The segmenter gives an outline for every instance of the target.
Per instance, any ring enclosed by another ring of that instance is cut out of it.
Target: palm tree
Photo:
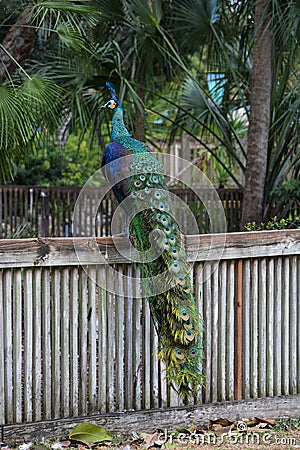
[[[270,5],[270,26],[263,36],[268,37],[268,29],[272,26],[272,77],[269,128],[265,122],[268,137],[267,160],[265,150],[257,157],[250,156],[259,147],[252,145],[247,149],[244,138],[250,107],[252,124],[257,114],[252,102],[260,99],[250,87],[255,36],[259,37],[263,28],[269,22],[263,14],[261,21],[256,20],[256,32],[253,27],[255,1],[243,2],[236,0],[190,0],[184,4],[178,0],[114,0],[56,1],[34,0],[32,4],[32,20],[38,30],[42,51],[35,53],[35,61],[25,69],[32,79],[37,72],[42,80],[49,80],[64,88],[66,94],[61,108],[71,113],[71,126],[80,127],[84,132],[91,123],[100,140],[107,129],[101,125],[107,120],[105,114],[99,115],[99,104],[107,94],[102,88],[108,78],[117,84],[121,99],[127,102],[127,123],[141,139],[145,131],[144,104],[150,105],[147,110],[162,116],[161,104],[169,109],[169,117],[164,119],[173,125],[163,130],[165,134],[181,130],[192,135],[203,144],[237,185],[242,186],[242,180],[236,176],[237,169],[245,173],[247,157],[256,163],[263,154],[266,165],[259,183],[259,196],[264,198],[254,204],[260,207],[257,216],[267,212],[268,197],[272,189],[297,172],[295,167],[299,166],[299,125],[299,79],[295,74],[299,52],[299,4],[290,0],[281,1],[271,0],[257,3],[256,18],[260,13],[259,7]],[[215,74],[219,81],[212,92],[209,87],[207,78],[209,72]],[[259,134],[253,132],[253,125],[249,140],[254,141]],[[247,171],[255,168],[255,164],[248,163]],[[212,144],[207,145],[207,136],[212,136]],[[252,75],[252,85],[256,79]],[[247,172],[248,187],[250,177]],[[262,42],[257,38],[256,45]]]
[[[260,223],[264,215],[265,193],[265,187],[267,170],[269,130],[271,111],[272,69],[272,25],[270,8],[271,4],[269,0],[260,0],[256,2],[254,17],[254,33],[253,58],[251,74],[250,99],[251,110],[250,115],[247,145],[247,162],[245,174],[246,178],[245,182],[242,215],[242,225],[254,221]]]
[[[191,129],[194,135],[206,133],[215,135],[216,141],[226,148],[227,152],[246,175],[246,179],[243,215],[243,222],[251,220],[260,221],[271,213],[270,195],[273,189],[299,172],[299,140],[300,136],[299,119],[299,52],[299,23],[300,13],[299,2],[290,1],[266,0],[243,2],[232,0],[219,2],[206,0],[190,0],[185,8],[178,2],[176,18],[177,24],[183,23],[191,29],[190,36],[198,37],[199,55],[207,55],[207,70],[192,76],[188,84],[188,91],[183,99],[182,108],[179,115],[178,126],[184,125],[185,130]],[[207,81],[205,75],[210,71],[222,73],[226,81],[225,85],[220,85],[216,88],[224,91],[224,99],[221,105],[217,105],[207,87]],[[235,133],[233,116],[238,109],[246,114],[251,110],[250,123],[248,134],[248,145]],[[191,56],[197,54],[195,43],[186,39],[183,43]],[[200,32],[200,24],[204,26],[201,39]],[[210,149],[218,157],[218,149]],[[231,173],[232,180],[237,184],[238,180],[234,179],[234,173]],[[248,161],[246,170],[244,155]],[[230,168],[226,162],[228,173]]]

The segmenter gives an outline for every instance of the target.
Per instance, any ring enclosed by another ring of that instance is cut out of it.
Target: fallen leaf
[[[86,443],[90,443],[94,444],[106,441],[112,441],[113,437],[105,428],[89,423],[80,423],[71,431],[69,437],[73,440],[82,442]]]
[[[276,420],[272,418],[259,418],[255,417],[254,419],[258,420],[259,422],[267,424],[271,426],[274,426],[276,422]]]
[[[215,425],[217,424],[223,426],[231,426],[234,422],[231,421],[225,418],[219,418],[215,420],[211,420],[209,421],[210,425]]]
[[[140,433],[140,436],[146,444],[155,444],[155,442],[159,440],[158,439],[159,436],[157,432],[156,432],[152,434],[144,433]]]

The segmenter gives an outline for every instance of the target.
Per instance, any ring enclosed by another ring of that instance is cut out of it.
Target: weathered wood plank
[[[211,380],[212,373],[211,360],[213,351],[211,338],[212,334],[212,306],[211,283],[211,268],[210,264],[206,263],[204,267],[204,297],[205,301],[204,314],[204,319],[206,326],[205,340],[204,344],[205,360],[205,365],[204,372],[207,378],[206,386],[205,391],[205,402],[207,403],[211,402],[212,391]]]
[[[243,271],[243,264],[242,260],[238,260],[236,264],[235,271],[235,283],[234,316],[234,399],[242,399],[243,374],[243,308],[243,295],[242,291]]]
[[[61,301],[60,324],[59,324],[61,331],[60,330],[61,363],[61,414],[66,417],[70,414],[70,361],[69,357],[70,351],[69,331],[70,327],[70,310],[69,287],[69,282],[70,278],[69,269],[64,267],[61,273]]]
[[[118,238],[50,238],[28,239],[0,240],[0,267],[56,266],[61,265],[88,265],[112,263],[126,263],[130,262],[118,252],[114,244],[114,240],[120,249],[130,255],[126,239]],[[209,260],[231,259],[291,255],[300,255],[300,230],[288,230],[251,232],[208,235],[186,236],[188,256],[190,260],[205,261],[209,255]]]
[[[5,327],[4,322],[5,318],[4,309],[4,304],[6,300],[4,302],[3,281],[3,272],[4,271],[0,270],[0,359],[3,363],[0,366],[0,423],[5,423],[5,395],[6,391],[5,380],[5,367],[4,369],[5,355],[4,349],[5,347]]]
[[[42,405],[42,357],[42,301],[42,268],[34,268],[33,271],[32,285],[33,303],[33,314],[34,318],[33,323],[34,323],[33,336],[34,345],[33,350],[33,400],[34,420],[42,420],[43,416]]]
[[[79,271],[77,267],[72,267],[70,270],[70,341],[71,345],[70,352],[70,396],[71,406],[70,411],[73,416],[79,416],[79,364],[78,357],[79,351],[78,347],[79,327]]]
[[[243,397],[247,399],[250,397],[250,376],[251,378],[250,369],[251,342],[250,320],[251,314],[250,315],[251,307],[251,271],[250,260],[245,260],[243,263]]]
[[[13,275],[13,377],[14,417],[14,421],[18,423],[22,421],[22,383],[19,381],[22,380],[22,309],[22,274],[20,269],[15,269]]]
[[[92,412],[96,410],[97,400],[97,370],[96,347],[97,338],[96,321],[96,270],[95,266],[91,266],[88,270],[89,279],[88,280],[88,338],[89,336],[88,345],[88,365],[89,369],[88,376],[88,382],[89,386],[88,390],[89,406],[89,412]]]
[[[26,300],[24,307],[24,319],[26,326],[24,332],[24,350],[26,357],[24,360],[24,421],[29,422],[33,420],[33,407],[32,403],[33,397],[33,374],[34,376],[33,367],[33,298],[32,273],[32,269],[27,269],[24,274],[24,296]]]
[[[274,259],[272,258],[268,262],[267,281],[267,326],[266,330],[267,334],[266,356],[267,360],[266,379],[266,396],[273,396],[274,386],[274,296],[275,288],[274,265]]]
[[[227,354],[226,360],[227,366],[227,381],[226,385],[227,397],[228,400],[234,400],[234,344],[233,346],[234,338],[234,279],[235,265],[234,261],[230,261],[228,265],[228,290],[227,307],[226,311],[227,315],[227,338],[226,342]]]
[[[52,417],[60,418],[61,412],[61,384],[60,380],[62,367],[61,366],[61,320],[60,322],[61,314],[61,273],[59,268],[54,268],[52,276],[53,283],[52,290],[52,328],[51,332],[52,340],[52,359],[51,363],[52,375],[51,397],[52,401]]]
[[[4,321],[3,319],[4,327],[4,354],[5,386],[5,402],[6,400],[5,410],[6,422],[14,422],[13,392],[13,345],[12,332],[13,328],[12,313],[13,304],[12,306],[12,274],[11,270],[9,270],[4,272],[3,277],[3,298],[5,299],[4,304]]]
[[[88,359],[87,355],[88,351],[88,345],[87,341],[88,337],[88,291],[87,293],[88,278],[86,268],[82,268],[85,270],[80,270],[79,285],[80,293],[79,316],[79,372],[80,370],[79,377],[80,382],[79,391],[79,396],[80,414],[87,414],[87,388],[88,390],[87,381],[87,375]]]
[[[43,268],[42,275],[42,325],[43,335],[42,346],[43,358],[42,362],[43,380],[42,384],[43,394],[43,402],[42,406],[44,419],[50,419],[52,416],[52,377],[51,348],[52,337],[51,322],[51,302],[50,279],[50,268]]]
[[[106,412],[106,398],[107,392],[106,369],[106,352],[108,335],[107,334],[107,313],[108,315],[107,306],[107,291],[100,287],[98,291],[99,295],[98,315],[99,331],[98,354],[98,373],[99,385],[98,406],[98,410],[102,413]],[[105,278],[105,267],[100,266],[97,272],[97,276],[98,284],[103,285],[103,281]]]
[[[212,343],[212,359],[211,357],[212,365],[212,386],[218,386],[218,384],[221,373],[219,369],[219,300],[218,295],[219,291],[218,280],[218,264],[213,263],[211,267],[212,273],[212,301],[211,305],[212,309],[212,337],[211,335]],[[215,402],[219,400],[218,395],[218,389],[212,389],[211,401]]]
[[[258,316],[258,397],[266,397],[266,350],[267,336],[266,332],[267,328],[267,323],[266,319],[267,309],[266,301],[267,293],[267,288],[266,284],[267,276],[266,259],[264,258],[260,261],[259,268],[259,281]]]
[[[219,276],[218,296],[219,318],[219,328],[218,350],[219,368],[218,370],[219,374],[219,384],[218,388],[219,392],[218,399],[220,401],[226,401],[226,354],[230,347],[230,342],[227,348],[226,332],[227,328],[226,323],[228,317],[226,313],[227,305],[227,297],[228,293],[227,282],[227,262],[223,261],[221,264]]]
[[[256,398],[258,395],[258,331],[258,301],[259,285],[258,264],[258,260],[256,259],[251,262],[251,310],[250,314],[251,320],[251,328],[250,365],[251,374],[250,377],[250,396]]]
[[[297,277],[297,257],[295,256],[291,258],[290,288],[290,309],[289,313],[290,317],[290,337],[289,335],[290,343],[289,359],[290,375],[290,393],[293,394],[297,393],[297,322],[300,318],[297,314],[297,281],[296,283]]]
[[[282,258],[277,258],[275,264],[275,283],[274,306],[275,315],[274,320],[274,347],[276,350],[274,356],[274,395],[280,395],[281,391],[281,380],[282,374],[281,363],[282,341],[281,331],[282,323]]]
[[[234,401],[205,404],[183,407],[177,407],[136,411],[129,411],[124,413],[98,414],[74,418],[13,425],[2,426],[2,438],[4,442],[21,442],[57,436],[68,436],[71,430],[80,423],[87,422],[106,427],[111,433],[126,433],[131,434],[132,431],[141,432],[152,432],[156,429],[165,430],[173,430],[177,428],[187,428],[193,424],[200,427],[206,425],[208,421],[223,417],[233,421],[256,417],[271,417],[275,419],[286,417],[296,418],[300,416],[300,394],[297,395]]]
[[[290,288],[289,284],[290,274],[289,258],[285,257],[283,260],[283,287],[282,310],[282,351],[281,355],[282,369],[282,394],[287,395],[289,394],[289,363],[290,343],[289,339],[290,319],[290,309],[289,305],[290,297]]]
[[[117,296],[116,299],[116,410],[125,410],[124,387],[124,349],[125,351],[124,344],[125,334],[124,321],[126,320],[124,310],[124,304],[126,301],[124,303],[124,296]],[[122,266],[119,274],[120,276],[120,279],[123,274],[123,267]],[[122,283],[120,280],[120,284],[122,287]]]

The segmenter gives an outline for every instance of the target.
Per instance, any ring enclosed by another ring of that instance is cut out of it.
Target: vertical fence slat
[[[274,259],[270,258],[268,265],[268,270],[266,284],[267,282],[267,325],[266,329],[267,335],[267,342],[266,349],[267,353],[266,358],[267,356],[266,389],[266,396],[273,396],[274,386],[274,295],[275,289],[274,282],[275,284],[274,273]]]
[[[133,274],[132,271],[132,267],[128,267],[128,271],[127,273],[128,279],[127,281],[126,292],[128,296],[125,300],[125,409],[132,409],[133,388],[132,379],[133,376],[132,371],[132,338],[131,333],[133,325],[132,308],[133,299],[132,298],[132,283],[129,281]]]
[[[226,388],[227,392],[227,400],[233,400],[234,396],[234,294],[235,296],[234,288],[235,262],[231,261],[228,265],[228,289],[227,310],[226,308],[227,316],[227,328],[226,333],[227,337],[226,344],[226,353],[227,375],[227,384]]]
[[[89,406],[90,412],[95,411],[97,403],[97,379],[96,374],[97,370],[96,351],[97,340],[96,329],[96,268],[92,266],[93,267],[89,267],[88,294],[88,334],[89,338],[88,347],[88,359],[89,375],[88,379],[89,383],[89,390],[88,394],[89,402]]]
[[[258,301],[259,285],[258,264],[258,260],[256,259],[251,262],[252,277],[251,280],[251,338],[251,348],[250,346],[251,356],[250,364],[251,370],[251,378],[250,391],[251,397],[257,397],[258,393]]]
[[[10,269],[4,271],[4,300],[5,298],[4,307],[4,340],[5,344],[4,349],[4,367],[5,371],[6,405],[5,404],[6,419],[7,423],[12,423],[14,420],[13,390],[13,347],[12,332],[13,328],[12,315],[12,273]]]
[[[61,411],[64,417],[67,417],[69,413],[70,389],[70,367],[69,363],[70,343],[69,339],[70,319],[69,281],[70,279],[69,268],[63,268],[61,272],[61,315],[60,319],[61,335],[60,343],[61,347]]]
[[[103,286],[103,282],[106,278],[106,270],[105,266],[99,266],[97,272],[99,300],[98,313],[99,331],[98,354],[98,375],[99,385],[98,404],[98,408],[102,414],[103,413],[106,412],[106,397],[107,393],[106,372],[106,360],[107,336],[107,302],[106,298],[107,296],[107,292],[104,288],[100,287]]]
[[[150,331],[150,321],[151,321],[149,305],[147,299],[143,298],[142,300],[143,308],[143,347],[142,351],[143,359],[143,397],[142,408],[146,409],[150,407],[151,403],[150,396],[150,381],[149,372],[148,368],[150,367],[151,359],[151,354]]]
[[[297,301],[297,319],[296,323],[297,331],[296,329],[297,335],[297,392],[300,392],[300,301]],[[300,297],[300,259],[298,256],[297,261],[297,274],[296,278],[297,282],[297,299],[299,299]]]
[[[212,389],[212,394],[211,398],[214,403],[218,400],[218,389],[216,389],[219,383],[219,379],[221,375],[218,364],[219,353],[218,349],[219,337],[219,310],[218,287],[218,266],[214,263],[212,263],[211,268],[213,272],[212,279],[213,282],[212,287]]]
[[[55,268],[52,273],[53,278],[52,281],[52,332],[52,359],[51,363],[52,373],[52,411],[53,417],[60,417],[61,405],[61,358],[60,360],[61,352],[61,288],[61,272],[59,268]]]
[[[212,388],[211,383],[211,359],[213,350],[212,347],[211,334],[212,336],[212,309],[211,286],[211,268],[210,264],[206,263],[204,267],[204,294],[205,303],[204,314],[204,318],[206,325],[206,337],[204,345],[205,353],[205,372],[207,381],[206,385],[205,394],[205,402],[208,403],[211,401]]]
[[[158,339],[153,320],[151,320],[150,325],[150,339],[151,355],[150,353],[151,361],[150,375],[151,383],[151,407],[160,407],[160,400],[159,396],[160,391],[159,374],[158,348]],[[139,378],[141,375],[139,372]],[[141,407],[141,404],[138,405]]]
[[[258,356],[258,396],[263,398],[266,394],[266,347],[267,337],[266,332],[267,324],[266,320],[267,314],[267,307],[266,303],[267,293],[267,288],[266,284],[267,276],[266,259],[264,258],[260,261],[259,268],[259,304],[258,309],[259,313],[258,322],[258,343],[259,347]]]
[[[250,387],[251,371],[250,366],[251,344],[251,314],[250,312],[252,307],[251,304],[251,268],[250,261],[246,260],[243,264],[243,394],[244,398],[250,398]]]
[[[282,354],[281,352],[282,360],[281,358],[282,365],[282,394],[286,396],[289,392],[289,364],[290,344],[289,340],[290,318],[289,311],[290,313],[289,300],[289,295],[290,291],[289,282],[290,271],[289,266],[289,258],[285,257],[283,260],[283,287],[282,310]]]
[[[106,372],[107,380],[106,379],[107,386],[107,405],[108,411],[114,411],[115,383],[115,338],[114,340],[115,332],[115,327],[116,307],[117,295],[109,292],[107,295],[107,304],[108,316],[107,331],[108,335],[107,336],[106,361],[107,373]],[[131,394],[128,399],[128,403],[132,405],[132,340],[131,342],[130,365],[128,368],[129,379],[128,380],[128,385],[131,389]],[[132,325],[132,314],[130,322]],[[130,341],[130,333],[128,333]],[[132,409],[131,405],[130,409]]]
[[[133,307],[133,353],[133,393],[134,409],[141,409],[141,317],[141,299],[138,297],[139,285],[137,273],[135,273],[136,280],[133,287],[134,292]],[[152,382],[151,371],[151,362],[149,369],[150,375],[150,379]],[[151,387],[150,389],[150,397],[151,395]]]
[[[275,283],[274,306],[275,313],[274,322],[274,347],[276,351],[274,355],[274,395],[281,395],[281,355],[282,347],[281,349],[282,339],[281,333],[282,309],[282,259],[277,257],[275,264]]]
[[[219,336],[218,343],[219,365],[218,371],[219,373],[219,384],[218,388],[219,392],[219,401],[226,401],[226,351],[229,351],[231,343],[227,346],[226,337],[226,332],[227,328],[226,325],[227,317],[226,313],[227,303],[227,261],[222,261],[219,274],[219,294],[218,298],[219,308]]]
[[[290,343],[289,359],[290,375],[290,393],[293,394],[297,393],[297,320],[299,320],[299,317],[297,317],[297,283],[299,283],[299,278],[297,278],[297,257],[293,256],[291,259],[290,284],[290,312],[289,310],[290,318],[290,337],[289,335]]]
[[[206,333],[206,329],[205,324],[203,319],[204,317],[204,306],[203,287],[204,281],[203,264],[198,262],[197,261],[194,267],[195,277],[195,301],[197,309],[203,321],[203,328],[204,326],[202,337],[202,345],[204,345],[204,338]],[[202,386],[198,388],[197,403],[202,403],[204,394],[204,389]],[[202,361],[199,366],[199,370],[203,375],[203,365],[206,362]]]
[[[33,399],[34,403],[34,416],[35,420],[42,420],[42,363],[41,359],[42,351],[42,312],[41,303],[42,281],[42,270],[39,268],[35,268],[33,272],[33,290],[34,326],[34,340],[35,342],[33,354],[34,370],[34,395]]]
[[[124,321],[126,320],[124,312],[124,303],[128,300],[124,297],[124,293],[122,291],[122,283],[120,278],[123,274],[123,268],[120,269],[119,276],[119,291],[120,295],[116,297],[116,409],[122,411],[125,409],[124,388],[124,338]]]
[[[43,355],[42,362],[43,378],[42,382],[43,400],[42,406],[43,408],[43,419],[50,419],[52,416],[52,372],[51,349],[52,336],[51,321],[51,317],[53,312],[51,309],[51,302],[50,279],[51,277],[49,268],[44,268],[42,272],[42,305],[41,303],[42,311],[42,349]]]
[[[22,358],[22,287],[22,276],[21,269],[14,269],[13,276],[13,348],[13,379],[14,401],[14,408],[15,412],[14,419],[17,423],[22,421]]]
[[[234,288],[235,292],[234,307],[234,399],[242,399],[242,387],[243,385],[242,380],[243,372],[242,374],[243,352],[242,346],[243,332],[243,295],[242,291],[243,271],[243,264],[242,260],[237,260],[235,268],[235,279]]]
[[[34,369],[33,360],[33,330],[34,326],[33,315],[33,299],[32,294],[33,290],[32,269],[26,269],[24,275],[24,332],[24,402],[24,420],[28,422],[33,421],[33,374],[34,376],[33,367]]]
[[[4,270],[0,269],[0,361],[2,361],[2,364],[0,364],[0,425],[5,424],[5,407],[6,397],[5,374],[5,350],[4,352],[5,344],[5,312],[4,303],[6,303],[6,300],[4,296],[3,275],[3,271]],[[1,215],[0,218],[1,221]]]
[[[79,370],[78,359],[79,351],[78,347],[79,327],[79,303],[80,301],[78,287],[78,267],[74,267],[70,269],[70,340],[71,347],[70,350],[70,385],[71,413],[74,417],[79,415]]]
[[[79,362],[80,372],[79,376],[80,380],[79,392],[79,396],[80,414],[87,414],[87,373],[88,361],[87,354],[88,350],[87,341],[87,331],[88,309],[88,304],[87,285],[88,283],[86,270],[87,270],[86,266],[80,268],[79,286],[80,290],[80,298],[79,321],[79,327],[80,331],[79,338]],[[103,365],[106,367],[106,364]]]

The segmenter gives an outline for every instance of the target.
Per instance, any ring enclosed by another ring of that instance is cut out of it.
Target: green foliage
[[[288,204],[294,202],[300,202],[300,180],[295,179],[291,179],[286,183],[274,189],[271,193],[271,197],[273,201],[283,204]]]
[[[64,149],[54,143],[53,140],[44,141],[23,163],[17,166],[13,182],[20,185],[32,185],[53,186],[55,185],[82,186],[92,174],[100,168],[101,156],[98,146],[88,141],[91,136],[87,135],[85,139],[80,142],[77,135],[71,134],[68,139]]]
[[[33,238],[38,237],[38,232],[32,228],[31,227],[28,223],[23,223],[18,226],[14,232],[10,233],[7,235],[7,239],[14,239]]]
[[[277,187],[271,192],[270,197],[270,201],[274,206],[276,213],[282,217],[291,217],[295,216],[296,212],[300,210],[300,180],[296,179],[291,179],[282,185]]]
[[[54,128],[63,97],[63,90],[50,80],[39,76],[29,77],[17,85],[11,82],[4,83],[0,88],[0,178],[4,183],[13,175],[13,165],[18,164],[37,143],[42,136],[45,129],[46,123],[49,130]]]
[[[255,222],[248,223],[245,227],[246,231],[254,231],[275,230],[279,230],[295,228],[300,228],[300,217],[291,218],[283,219],[285,218],[279,219],[276,216],[266,222],[260,222],[262,223],[258,224]]]

